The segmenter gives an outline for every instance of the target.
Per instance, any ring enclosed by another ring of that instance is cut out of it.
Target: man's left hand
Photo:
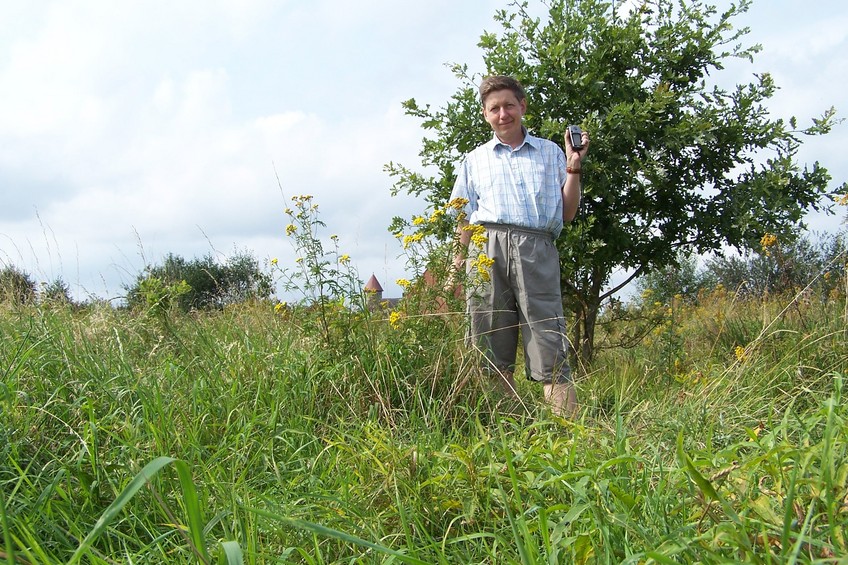
[[[569,134],[565,133],[565,150],[567,163],[569,167],[578,168],[580,164],[587,154],[590,143],[590,139],[589,132],[584,130],[581,135],[583,147],[579,150],[574,150]]]

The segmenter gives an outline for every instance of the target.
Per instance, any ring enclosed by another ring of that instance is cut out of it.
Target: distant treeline
[[[759,251],[743,254],[731,253],[706,259],[681,253],[676,265],[652,272],[638,279],[637,286],[640,291],[651,290],[651,300],[667,302],[676,297],[694,301],[701,291],[714,289],[720,285],[737,292],[743,297],[806,290],[820,292],[825,296],[840,289],[845,280],[848,242],[845,232],[835,234],[801,235],[791,241],[780,241],[774,236],[765,236]],[[187,259],[175,254],[168,254],[161,264],[149,266],[125,289],[124,306],[129,308],[176,307],[183,311],[219,309],[227,305],[253,300],[270,299],[274,293],[273,278],[248,251],[236,253],[221,263],[210,254],[200,258]],[[13,265],[8,265],[0,269],[0,303],[13,304],[60,303],[78,306],[85,304],[73,301],[68,284],[61,278],[38,284],[31,275]]]
[[[241,250],[220,263],[210,253],[201,258],[187,259],[175,254],[168,254],[161,264],[149,266],[136,276],[135,281],[124,288],[126,293],[121,306],[129,309],[169,306],[177,307],[182,311],[218,309],[230,304],[259,299],[269,299],[273,293],[273,277],[263,269],[256,258],[248,252]],[[11,264],[0,269],[0,303],[20,305],[42,303],[54,303],[81,306],[86,304],[74,300],[68,284],[60,277],[51,282],[38,284],[30,274]]]

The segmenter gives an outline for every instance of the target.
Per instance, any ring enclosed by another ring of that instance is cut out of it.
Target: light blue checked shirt
[[[466,214],[471,224],[487,223],[508,224],[549,231],[557,238],[563,228],[562,211],[562,188],[566,179],[566,160],[562,149],[553,142],[525,133],[524,143],[514,150],[507,144],[501,143],[495,134],[492,140],[468,153],[457,172],[457,177],[450,199],[461,198],[467,199]]]

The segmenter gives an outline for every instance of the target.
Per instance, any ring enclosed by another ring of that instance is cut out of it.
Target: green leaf
[[[225,541],[220,544],[221,551],[218,562],[221,565],[243,565],[243,553],[238,543],[234,541]]]
[[[735,538],[750,552],[752,552],[752,548],[746,532],[745,525],[731,505],[722,497],[718,493],[710,482],[698,472],[692,461],[683,449],[683,436],[682,431],[678,433],[677,444],[677,453],[679,461],[681,462],[690,478],[695,482],[699,489],[706,499],[711,499],[719,503],[727,516],[736,524]]]
[[[204,529],[204,522],[201,508],[188,464],[179,460],[174,463],[181,485],[183,493],[183,500],[186,510],[190,538],[195,548],[206,562],[210,561],[206,547],[203,533]]]
[[[9,526],[5,503],[5,498],[3,489],[0,489],[0,524],[3,528],[5,551],[7,563],[11,565],[15,564],[15,553],[12,539],[11,530]]]
[[[428,562],[381,545],[335,529],[311,522],[302,520],[295,519],[254,508],[246,509],[254,513],[289,525],[293,527],[311,532],[317,535],[327,537],[362,547],[365,547],[384,554],[392,556],[405,563],[409,563],[415,565],[428,565]]]
[[[103,533],[118,514],[124,507],[145,484],[165,467],[176,460],[171,457],[161,456],[148,463],[132,480],[102,514],[91,531],[82,541],[67,564],[71,565],[76,563],[97,538]]]

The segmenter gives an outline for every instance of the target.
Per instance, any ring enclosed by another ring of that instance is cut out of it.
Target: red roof
[[[377,279],[373,273],[370,278],[366,284],[363,290],[374,292],[382,292],[384,290]]]

